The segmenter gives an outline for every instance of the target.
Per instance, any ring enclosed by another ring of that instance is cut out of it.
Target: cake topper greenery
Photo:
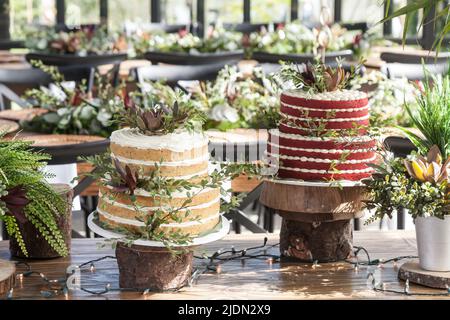
[[[96,135],[107,137],[119,127],[112,120],[122,107],[122,87],[116,88],[110,84],[109,76],[101,76],[96,73],[95,82],[97,95],[93,97],[92,92],[88,92],[85,80],[77,85],[73,82],[67,82],[56,67],[43,65],[41,61],[33,61],[32,64],[46,72],[51,76],[53,83],[46,87],[41,87],[38,89],[31,89],[26,91],[24,97],[30,106],[34,108],[40,108],[42,112],[36,114],[33,118],[22,121],[21,126],[28,131],[46,133]]]
[[[283,63],[282,67],[279,73],[282,80],[292,84],[295,89],[299,89],[313,94],[341,90],[349,88],[351,82],[360,72],[363,63],[363,59],[356,65],[351,65],[349,72],[344,69],[340,60],[338,60],[336,68],[329,66],[320,61],[313,64],[309,62],[307,64]]]
[[[9,140],[4,139],[4,133],[0,133],[0,219],[5,223],[8,234],[16,240],[24,255],[29,256],[19,226],[25,223],[31,223],[39,233],[60,256],[68,256],[68,251],[62,235],[57,225],[56,217],[67,212],[68,203],[59,195],[52,188],[44,179],[50,176],[42,171],[50,157],[38,152],[31,151],[32,142],[13,139]]]
[[[124,98],[124,107],[119,114],[117,122],[124,126],[135,128],[144,134],[149,135],[159,135],[171,133],[177,130],[186,130],[190,131],[201,130],[201,127],[207,116],[195,107],[187,94],[180,90],[174,90],[167,86],[161,83],[154,83],[152,86],[143,92],[134,92]]]

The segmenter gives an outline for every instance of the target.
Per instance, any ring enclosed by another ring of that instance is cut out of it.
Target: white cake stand
[[[181,247],[185,246],[188,247],[197,246],[205,244],[216,241],[221,239],[227,235],[230,229],[230,223],[225,217],[221,216],[221,221],[220,219],[221,228],[218,230],[199,237],[194,238],[192,242],[188,244],[182,245],[171,243],[167,243],[170,245],[176,247]],[[96,210],[88,216],[88,226],[90,230],[99,235],[105,238],[112,239],[124,239],[125,241],[125,236],[123,234],[109,230],[103,228],[98,225],[96,219]],[[159,241],[141,240],[137,240],[132,242],[135,245],[153,247],[167,247],[164,243]]]

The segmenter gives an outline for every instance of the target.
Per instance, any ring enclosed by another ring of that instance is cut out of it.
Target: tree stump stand
[[[353,232],[352,219],[362,217],[362,208],[365,191],[364,186],[357,184],[344,184],[340,186],[327,183],[313,183],[285,180],[265,180],[260,200],[264,205],[275,210],[283,218],[280,236],[280,252],[283,257],[288,257],[306,261],[330,262],[345,259],[351,254],[353,246]]]
[[[186,251],[175,255],[166,248],[162,247],[156,247],[133,245],[130,246],[118,241],[116,249],[116,254],[119,270],[119,285],[121,288],[148,289],[154,291],[162,291],[178,289],[186,284],[191,275],[193,263],[193,252],[191,248],[179,248]]]
[[[0,298],[4,298],[3,297],[9,290],[13,288],[15,281],[15,264],[9,261],[1,260],[0,261]]]

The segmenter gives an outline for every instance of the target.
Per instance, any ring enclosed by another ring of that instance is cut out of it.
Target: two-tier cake
[[[369,177],[373,170],[368,164],[376,161],[375,147],[376,141],[368,135],[369,113],[367,95],[363,92],[342,89],[322,92],[311,92],[299,90],[287,90],[281,94],[281,119],[278,129],[269,130],[268,156],[276,160],[279,178],[319,181],[344,180],[356,181]]]

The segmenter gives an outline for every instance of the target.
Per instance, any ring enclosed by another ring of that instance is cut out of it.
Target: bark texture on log
[[[447,289],[450,285],[450,272],[437,272],[422,270],[418,262],[406,262],[400,267],[398,276],[401,279],[406,281],[407,279],[411,282],[421,285],[434,288]]]
[[[10,251],[12,256],[23,258],[38,259],[48,259],[61,257],[55,250],[53,250],[46,240],[34,226],[31,222],[27,222],[23,224],[19,224],[19,228],[23,237],[28,253],[28,258],[23,254],[16,240],[11,237],[10,244]],[[73,192],[69,185],[63,184],[52,184],[55,190],[66,198],[68,203],[67,212],[60,214],[56,219],[57,224],[63,236],[69,252],[71,248],[71,241],[72,219],[71,215]]]
[[[14,287],[15,279],[15,264],[9,261],[1,260],[0,261],[0,296],[2,296],[7,293],[10,289]]]
[[[350,220],[342,220],[327,222],[314,222],[312,223],[283,219],[280,235],[280,252],[283,256],[311,262],[317,260],[320,262],[328,262],[341,260],[346,258],[352,253],[353,231],[352,225]]]
[[[193,251],[189,249],[186,253],[182,253],[174,255],[165,248],[139,246],[135,245],[129,246],[119,242],[116,248],[116,254],[119,270],[119,284],[121,288],[149,289],[153,291],[165,291],[179,288],[186,284],[191,275],[193,262]]]

